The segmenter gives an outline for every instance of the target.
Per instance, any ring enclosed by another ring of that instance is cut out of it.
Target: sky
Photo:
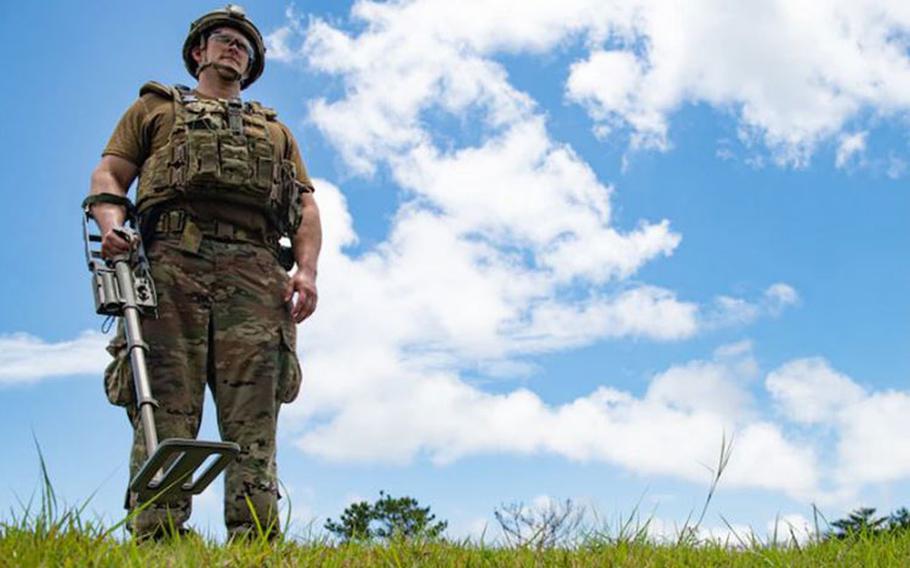
[[[265,73],[243,96],[273,107],[294,133],[314,183],[325,235],[319,269],[319,309],[298,328],[304,383],[300,398],[280,411],[278,464],[295,535],[311,534],[355,500],[410,495],[449,522],[449,536],[496,539],[495,509],[514,502],[537,508],[570,499],[603,523],[640,511],[656,536],[671,535],[703,503],[724,442],[731,454],[704,522],[704,534],[724,534],[731,527],[761,536],[780,518],[804,535],[816,510],[833,520],[862,505],[888,512],[910,503],[910,357],[910,265],[908,261],[910,60],[910,7],[904,2],[837,0],[810,3],[634,0],[322,2],[244,3],[269,45]],[[59,497],[110,523],[121,519],[131,432],[123,410],[106,403],[100,374],[109,361],[82,251],[80,201],[115,123],[148,80],[191,84],[179,52],[190,22],[216,5],[194,2],[160,2],[152,12],[138,3],[4,3],[0,27],[10,57],[5,64],[0,180],[9,200],[1,218],[0,327],[0,518],[15,513],[39,487],[38,443]],[[191,524],[207,534],[222,535],[219,483],[197,499]],[[209,401],[201,437],[217,437]]]

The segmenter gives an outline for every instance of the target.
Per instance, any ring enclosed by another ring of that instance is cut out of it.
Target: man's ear
[[[198,65],[202,60],[202,48],[199,46],[194,46],[191,51],[191,55]]]

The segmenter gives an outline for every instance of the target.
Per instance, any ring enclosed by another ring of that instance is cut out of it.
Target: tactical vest
[[[286,157],[276,160],[275,146],[267,126],[268,122],[276,120],[277,112],[254,102],[243,103],[238,99],[231,100],[198,98],[185,86],[168,87],[151,81],[140,89],[140,96],[150,92],[172,99],[175,115],[174,124],[167,143],[153,152],[142,165],[137,192],[137,208],[141,217],[161,204],[167,206],[172,202],[199,200],[237,204],[251,208],[253,214],[264,214],[281,235],[292,236],[300,224],[302,207],[301,185],[296,178],[296,165]]]

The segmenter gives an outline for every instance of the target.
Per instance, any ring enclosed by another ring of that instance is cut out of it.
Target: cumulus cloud
[[[764,531],[758,530],[753,526],[740,523],[727,523],[716,525],[706,522],[701,526],[697,527],[696,536],[700,541],[711,541],[725,546],[749,548],[756,541],[785,546],[795,544],[802,545],[811,541],[815,536],[815,530],[803,515],[795,513],[777,517],[767,522]],[[678,541],[684,526],[677,522],[658,517],[648,520],[647,532],[650,537],[660,542],[674,543]]]
[[[554,141],[534,100],[513,87],[504,68],[489,55],[501,51],[546,51],[575,33],[605,39],[633,14],[598,2],[533,3],[521,8],[522,18],[477,18],[469,7],[422,1],[390,4],[356,2],[351,15],[365,25],[354,33],[317,19],[310,22],[302,39],[289,32],[301,28],[297,19],[272,36],[282,57],[343,80],[344,94],[311,102],[309,117],[354,171],[369,176],[382,165],[405,194],[384,242],[352,258],[343,249],[356,240],[342,191],[326,180],[317,181],[326,230],[320,310],[300,334],[309,381],[305,397],[283,414],[304,452],[330,460],[407,463],[421,456],[441,465],[470,455],[495,453],[554,454],[578,461],[605,461],[636,471],[704,481],[704,464],[715,462],[723,432],[736,433],[740,453],[728,471],[729,484],[777,488],[796,494],[811,491],[816,483],[815,457],[755,414],[747,385],[758,374],[748,344],[726,347],[709,360],[686,363],[655,376],[648,391],[640,396],[603,386],[564,405],[550,405],[526,388],[494,395],[467,381],[463,373],[489,369],[526,372],[525,359],[541,352],[567,349],[606,339],[682,340],[711,327],[746,324],[770,311],[768,298],[784,306],[796,292],[782,284],[758,299],[720,298],[709,308],[678,298],[674,291],[631,280],[645,264],[671,256],[682,240],[666,219],[639,221],[632,229],[615,226],[612,211],[614,188],[601,182],[587,163],[566,144]],[[479,138],[442,140],[426,118],[429,111],[469,118],[480,131]],[[484,4],[483,14],[511,7],[510,3]],[[596,34],[591,21],[604,22]]]
[[[866,148],[867,132],[859,132],[851,134],[844,134],[839,137],[835,163],[837,168],[845,168],[855,156],[861,156]]]
[[[843,409],[838,418],[841,434],[838,441],[839,468],[838,479],[841,483],[852,486],[860,486],[864,484],[894,481],[910,477],[910,442],[905,434],[910,426],[910,393],[889,391],[874,393]]]
[[[682,4],[643,0],[631,3],[632,20],[618,20],[620,31],[601,42],[593,41],[588,56],[572,65],[566,87],[567,98],[585,106],[603,134],[619,124],[630,128],[633,146],[667,148],[669,117],[684,105],[706,103],[722,112],[732,112],[738,118],[743,141],[763,140],[779,164],[805,165],[820,142],[832,138],[840,142],[836,160],[839,167],[865,147],[865,134],[843,135],[844,127],[868,108],[884,114],[907,112],[910,101],[906,85],[910,84],[910,62],[906,50],[910,28],[910,16],[900,3],[882,1],[859,4],[845,1],[799,4],[732,5],[716,0],[701,0]],[[623,41],[632,29],[633,42]]]
[[[359,167],[370,168],[369,149],[392,148],[419,142],[420,131],[405,127],[427,96],[439,91],[451,111],[481,92],[502,111],[512,94],[503,91],[495,56],[505,53],[543,53],[571,43],[583,45],[586,54],[569,66],[565,89],[567,99],[587,108],[600,137],[627,130],[633,147],[669,148],[669,126],[673,113],[688,104],[704,104],[737,117],[741,139],[749,146],[756,140],[763,142],[779,164],[805,165],[822,140],[838,141],[837,165],[859,152],[866,140],[843,130],[867,111],[884,115],[905,113],[910,105],[910,59],[907,54],[910,15],[900,3],[881,0],[859,3],[844,0],[795,4],[730,5],[720,0],[699,0],[683,4],[649,0],[606,2],[599,0],[569,0],[555,4],[509,0],[451,3],[440,0],[416,0],[393,3],[356,2],[351,13],[368,31],[354,38],[319,20],[309,26],[306,46],[293,48],[289,29],[300,24],[296,18],[269,38],[276,54],[283,60],[306,58],[310,64],[333,73],[359,73],[367,80],[351,83],[353,96],[341,106],[319,103],[315,108],[316,120],[337,134],[345,130],[346,149]],[[366,111],[360,123],[350,120],[353,106]],[[382,67],[367,52],[391,58]],[[383,98],[382,106],[361,104],[368,98]],[[396,80],[382,80],[389,69]]]
[[[309,354],[305,367],[312,376],[333,378],[308,383],[306,397],[286,413],[291,428],[302,418],[308,419],[298,438],[298,446],[309,454],[333,461],[352,461],[408,463],[422,455],[440,466],[467,456],[482,454],[555,454],[574,461],[602,461],[644,474],[669,475],[703,483],[706,478],[704,464],[716,463],[723,433],[736,437],[736,450],[724,478],[729,485],[770,488],[801,496],[813,492],[818,468],[812,451],[792,443],[776,425],[762,420],[756,413],[749,387],[759,373],[747,342],[722,348],[710,360],[689,362],[654,376],[647,391],[641,396],[604,386],[565,404],[551,406],[534,393],[522,388],[496,395],[464,381],[456,370],[422,354],[384,351],[373,343],[336,344],[330,353],[313,347],[308,338],[318,341],[319,331],[315,322],[300,340]]]
[[[110,358],[104,350],[108,339],[103,334],[93,331],[85,331],[73,340],[50,343],[39,338],[25,333],[19,333],[0,335],[0,386],[31,383],[50,377],[86,374],[98,374],[103,370]]]
[[[884,413],[862,429],[838,417],[858,402],[881,403],[821,359],[794,360],[768,373],[763,385],[780,407],[782,421],[771,421],[755,403],[753,393],[761,373],[748,341],[722,346],[708,359],[681,363],[653,376],[642,395],[603,386],[562,405],[551,405],[526,388],[494,395],[465,380],[461,374],[484,361],[507,366],[535,353],[580,345],[598,338],[640,337],[661,340],[689,337],[705,324],[701,306],[678,301],[671,291],[640,285],[580,302],[538,297],[542,290],[552,294],[554,278],[522,263],[506,262],[488,241],[458,239],[450,217],[406,206],[399,213],[388,241],[354,259],[343,248],[356,241],[342,191],[327,181],[317,180],[327,235],[322,276],[323,302],[314,319],[300,329],[306,375],[311,378],[300,401],[284,412],[287,427],[296,432],[297,446],[308,454],[332,461],[409,463],[421,457],[441,465],[475,454],[555,454],[574,461],[602,461],[642,474],[666,475],[703,483],[706,464],[716,463],[722,434],[735,438],[733,457],[724,476],[725,485],[783,491],[802,498],[824,498],[826,484],[835,483],[837,492],[863,482],[844,477],[858,458],[841,448],[830,466],[821,460],[827,451],[824,438],[791,437],[793,426],[830,424],[841,440],[861,439],[895,425],[881,420],[900,413]],[[752,312],[772,313],[800,301],[797,292],[788,284],[775,283],[750,303]],[[903,473],[879,468],[865,473],[864,479]],[[875,453],[879,445],[864,443],[859,446]],[[477,255],[489,255],[490,261],[475,263]]]
[[[907,171],[907,161],[891,153],[889,156],[887,161],[886,174],[890,179],[897,179],[903,177]]]
[[[778,282],[768,287],[759,298],[749,299],[721,295],[716,297],[711,305],[702,308],[701,320],[704,328],[719,328],[738,325],[743,325],[751,323],[763,316],[779,316],[786,308],[797,305],[799,301],[798,292],[790,285]]]
[[[842,494],[848,494],[864,484],[892,481],[910,477],[910,446],[904,433],[910,425],[910,393],[903,391],[886,391],[870,392],[845,375],[834,370],[826,360],[818,357],[790,361],[768,374],[765,383],[767,389],[787,419],[799,424],[812,425],[833,431],[836,437],[834,465],[829,473],[832,482],[840,486]]]
[[[833,370],[824,359],[818,358],[792,360],[769,374],[766,381],[767,389],[789,419],[798,422],[809,424],[830,422],[835,418],[847,407],[865,398],[866,393],[848,377]]]
[[[797,513],[792,513],[777,517],[767,523],[767,533],[770,537],[766,540],[773,543],[776,537],[776,543],[794,544],[794,542],[799,545],[807,543],[818,537],[814,524],[808,520],[805,516]]]
[[[462,19],[462,9],[440,3],[428,11],[419,4],[381,5],[357,2],[351,14],[369,24],[360,34],[350,34],[318,19],[307,25],[304,42],[294,49],[291,37],[301,24],[295,19],[270,37],[284,60],[294,53],[314,69],[341,77],[348,88],[337,100],[319,99],[310,104],[310,118],[354,170],[368,175],[380,165],[387,166],[406,197],[393,220],[387,241],[354,261],[339,251],[326,253],[329,265],[359,276],[323,287],[340,291],[353,311],[319,316],[343,323],[349,313],[368,314],[365,332],[395,359],[403,351],[435,368],[440,365],[486,367],[509,368],[509,357],[585,344],[606,337],[641,337],[662,340],[684,339],[698,331],[697,306],[676,298],[674,292],[648,285],[619,285],[650,261],[671,255],[681,241],[667,220],[643,221],[625,231],[612,225],[610,200],[613,192],[569,146],[552,141],[532,99],[512,87],[503,68],[467,45],[486,45],[496,34],[489,30],[465,38],[462,46],[439,35],[452,26],[422,26],[437,7]],[[484,129],[480,142],[453,147],[438,143],[422,116],[430,108],[454,115],[470,112]],[[327,188],[330,211],[338,211],[341,237],[353,239],[340,192]],[[514,30],[514,42],[503,39],[494,45],[522,47],[525,29]],[[555,10],[547,9],[539,17],[544,24]]]
[[[764,302],[766,310],[773,315],[778,315],[782,312],[784,308],[798,304],[800,299],[798,293],[795,288],[785,283],[775,283],[766,289],[764,293]]]
[[[391,4],[356,2],[351,16],[366,25],[354,33],[315,18],[305,28],[296,16],[269,37],[283,61],[302,60],[314,70],[339,77],[346,86],[342,97],[312,101],[309,117],[355,171],[368,175],[384,164],[406,194],[385,243],[356,262],[338,259],[345,269],[365,273],[353,282],[377,282],[374,291],[345,290],[354,296],[377,295],[386,308],[374,308],[369,312],[415,314],[408,324],[383,332],[389,344],[432,351],[434,357],[452,355],[482,359],[480,366],[515,353],[535,352],[584,344],[605,337],[643,337],[662,340],[690,338],[700,327],[748,323],[763,312],[743,299],[719,298],[720,309],[710,314],[658,286],[616,286],[635,275],[646,263],[672,255],[682,240],[667,220],[641,221],[632,229],[620,229],[612,223],[611,199],[614,189],[598,180],[591,167],[567,145],[552,140],[535,102],[512,86],[503,67],[487,55],[500,51],[545,51],[577,32],[604,38],[632,15],[622,8],[579,0],[560,7],[532,4],[521,9],[522,18],[490,19],[464,16],[471,10],[444,2],[422,1]],[[483,129],[479,142],[452,145],[436,141],[437,133],[423,118],[428,110],[469,117]],[[483,14],[509,11],[510,3],[484,5]],[[604,23],[596,35],[591,21]]]
[[[723,524],[705,523],[695,528],[695,521],[690,519],[686,523],[659,517],[650,517],[644,527],[644,521],[639,521],[638,525],[630,528],[635,530],[644,529],[648,537],[653,541],[669,545],[676,545],[685,531],[687,537],[694,537],[701,542],[710,542],[729,547],[743,546],[743,543],[748,543],[750,538],[754,533],[753,529],[748,525],[736,523]]]
[[[674,365],[650,378],[642,395],[604,386],[564,404],[550,404],[525,388],[494,395],[462,379],[453,360],[427,349],[412,351],[398,346],[386,336],[359,337],[350,325],[336,330],[331,308],[314,317],[329,317],[302,328],[305,372],[320,379],[309,382],[302,400],[282,413],[300,448],[310,455],[333,461],[408,463],[423,455],[440,466],[473,454],[554,454],[578,462],[604,462],[644,475],[662,475],[703,483],[719,454],[721,436],[733,441],[732,458],[722,477],[725,487],[747,487],[781,491],[799,499],[849,499],[862,485],[910,478],[910,445],[903,439],[910,414],[910,394],[903,391],[868,391],[818,357],[790,361],[766,374],[763,385],[781,411],[775,422],[756,403],[754,392],[762,373],[748,341],[721,346],[710,358]],[[23,334],[3,337],[6,383],[25,382],[49,375],[99,371],[105,362],[102,334],[87,332],[74,341],[51,344]],[[384,330],[406,336],[408,322],[394,319]],[[328,262],[352,262],[336,252]],[[319,181],[322,196],[332,187]],[[51,370],[39,362],[54,360]],[[323,198],[330,211],[334,200]]]

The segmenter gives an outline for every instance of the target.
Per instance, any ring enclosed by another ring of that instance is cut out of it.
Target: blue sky
[[[724,519],[762,534],[778,514],[800,527],[816,503],[830,519],[863,504],[887,511],[907,504],[910,473],[908,362],[910,265],[906,252],[910,18],[899,3],[878,2],[865,11],[837,0],[799,8],[771,4],[754,13],[705,0],[689,3],[682,13],[661,2],[525,4],[502,0],[472,10],[433,0],[389,4],[356,2],[245,3],[270,45],[265,75],[244,95],[274,107],[295,133],[317,190],[327,236],[320,271],[320,309],[299,331],[305,381],[300,399],[281,413],[279,464],[299,529],[337,515],[352,499],[374,499],[380,490],[414,496],[450,522],[451,535],[478,535],[500,503],[574,499],[611,520],[639,503],[666,533],[702,503],[722,435],[734,435],[733,458],[704,525],[720,530]],[[130,432],[122,410],[106,404],[99,375],[107,360],[81,251],[79,205],[107,137],[143,82],[190,83],[178,54],[189,22],[213,6],[197,2],[165,2],[152,13],[136,3],[4,5],[0,26],[14,57],[6,63],[1,182],[11,200],[2,215],[0,341],[0,441],[10,457],[0,462],[0,511],[14,508],[39,486],[33,435],[40,441],[60,496],[76,504],[98,489],[89,507],[108,520],[120,519]],[[221,535],[219,488],[200,499],[192,523]],[[208,407],[203,435],[216,436]]]

